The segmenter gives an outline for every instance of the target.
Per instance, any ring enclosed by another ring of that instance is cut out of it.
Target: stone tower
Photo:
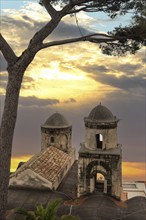
[[[104,106],[100,104],[93,109],[90,113],[89,116],[84,118],[85,128],[85,142],[81,144],[81,147],[79,151],[78,170],[78,196],[85,195],[85,194],[100,191],[113,196],[120,200],[121,194],[122,179],[121,174],[121,162],[122,158],[121,153],[121,146],[118,142],[117,135],[117,125],[119,120],[114,116],[109,109]]]
[[[51,115],[47,120],[41,127],[41,148],[42,150],[46,149],[50,146],[54,146],[59,149],[65,152],[69,152],[71,149],[71,141],[72,131],[72,127],[65,118],[64,116],[59,113],[54,113],[56,114]]]

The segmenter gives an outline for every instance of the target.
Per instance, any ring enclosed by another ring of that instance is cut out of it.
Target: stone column
[[[108,180],[104,179],[104,193],[107,194],[107,181]]]
[[[92,193],[94,191],[95,187],[95,182],[94,175],[91,179],[90,177],[90,193]]]

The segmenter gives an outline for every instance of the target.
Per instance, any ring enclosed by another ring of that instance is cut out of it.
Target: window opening
[[[54,137],[51,137],[50,140],[51,143],[54,143]]]
[[[98,149],[102,149],[103,141],[103,136],[100,134],[96,134],[96,139],[97,147]]]

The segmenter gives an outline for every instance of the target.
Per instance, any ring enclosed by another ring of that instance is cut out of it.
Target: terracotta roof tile
[[[65,166],[71,161],[71,157],[66,153],[54,147],[50,147],[43,151],[42,151],[35,155],[17,170],[12,176],[16,176],[20,173],[27,169],[31,169],[31,170],[49,181],[53,183],[55,180],[60,174],[64,169]]]

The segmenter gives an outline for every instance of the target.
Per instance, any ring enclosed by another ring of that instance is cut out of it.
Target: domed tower
[[[120,199],[121,193],[121,187],[122,183],[121,176],[121,145],[118,144],[117,131],[117,125],[119,120],[115,117],[109,109],[103,106],[101,104],[93,108],[88,117],[84,117],[85,129],[85,139],[81,146],[79,153],[78,174],[78,196],[85,195],[83,194],[90,193],[100,191],[113,196]]]
[[[115,115],[114,117],[112,113],[107,107],[101,105],[101,104],[97,106],[90,112],[89,116],[84,118],[85,126],[85,147],[88,149],[94,150],[99,149],[105,150],[112,149],[117,147],[117,123],[118,121]]]
[[[51,115],[47,120],[41,127],[41,149],[43,150],[51,146],[57,147],[59,149],[64,151],[65,152],[69,152],[69,151],[71,148],[71,141],[72,131],[72,127],[68,122],[64,116],[59,113],[54,113],[56,114]]]

